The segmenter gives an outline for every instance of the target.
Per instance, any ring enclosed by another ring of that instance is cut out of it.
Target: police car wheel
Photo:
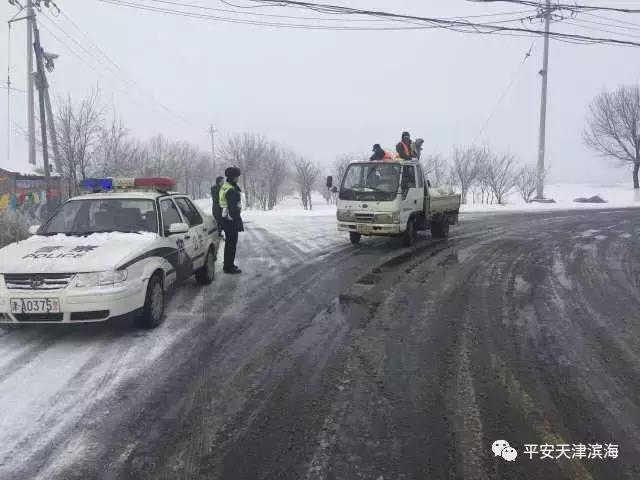
[[[195,275],[196,281],[200,284],[206,285],[211,283],[214,279],[215,275],[215,258],[212,247],[207,252],[204,265],[200,269],[196,270]]]
[[[156,273],[150,279],[147,288],[145,303],[141,314],[138,320],[141,327],[149,329],[157,327],[161,322],[164,311],[164,291],[162,278],[160,274]]]

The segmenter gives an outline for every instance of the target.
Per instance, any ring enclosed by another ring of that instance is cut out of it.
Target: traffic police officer
[[[240,168],[235,167],[230,167],[225,170],[226,181],[219,190],[219,204],[222,211],[222,225],[225,235],[224,262],[223,271],[228,274],[238,274],[242,272],[235,264],[235,258],[239,232],[244,231],[241,215],[241,190],[237,183],[241,174]]]

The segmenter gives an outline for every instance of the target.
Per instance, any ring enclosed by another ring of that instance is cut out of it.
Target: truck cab
[[[457,223],[460,204],[460,194],[441,194],[431,188],[430,184],[425,178],[421,165],[413,161],[399,161],[395,162],[355,162],[350,164],[346,171],[340,186],[337,215],[339,231],[348,232],[352,243],[358,244],[363,236],[402,236],[408,247],[415,242],[417,231],[430,229],[433,237],[447,237],[449,230],[449,226]]]

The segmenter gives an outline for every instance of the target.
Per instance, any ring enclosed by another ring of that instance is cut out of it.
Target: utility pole
[[[216,165],[215,144],[215,134],[218,130],[215,130],[213,125],[210,125],[209,132],[211,139],[212,161],[212,168],[214,180],[215,180],[216,174]]]
[[[40,123],[42,143],[42,154],[44,166],[44,170],[46,185],[46,202],[45,206],[47,217],[50,212],[51,198],[50,171],[48,157],[47,128],[45,97],[45,92],[47,88],[47,81],[44,72],[44,67],[43,54],[40,42],[39,32],[35,18],[29,18],[34,37],[34,43],[33,47],[36,57],[37,73],[33,75],[39,92],[39,107]]]
[[[544,52],[543,57],[543,67],[540,73],[542,77],[542,87],[540,116],[539,139],[539,144],[537,170],[537,177],[536,200],[544,200],[545,160],[546,138],[547,93],[548,91],[548,76],[549,54],[549,37],[551,18],[552,13],[551,0],[546,0],[546,6],[544,14],[545,24]]]
[[[34,91],[33,78],[33,33],[31,19],[35,18],[35,12],[33,8],[33,0],[26,0],[27,32],[27,90],[28,142],[28,159],[30,164],[36,165],[35,121]]]

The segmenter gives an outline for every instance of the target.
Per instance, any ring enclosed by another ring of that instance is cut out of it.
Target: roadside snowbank
[[[477,203],[473,203],[472,194],[468,196],[468,204],[462,206],[461,213],[491,213],[538,212],[562,210],[584,210],[601,209],[640,208],[640,191],[636,191],[627,184],[607,185],[583,184],[548,184],[544,192],[548,199],[554,199],[556,203],[525,203],[516,192],[508,196],[505,205],[492,205]],[[336,205],[327,205],[322,197],[318,196],[314,199],[314,209],[310,211],[303,210],[299,200],[294,198],[287,198],[271,211],[247,210],[243,212],[243,217],[248,221],[265,221],[288,218],[335,217]],[[607,203],[578,203],[573,200],[583,197],[588,198],[597,195],[602,197]],[[197,201],[198,205],[207,213],[211,211],[211,199]]]

